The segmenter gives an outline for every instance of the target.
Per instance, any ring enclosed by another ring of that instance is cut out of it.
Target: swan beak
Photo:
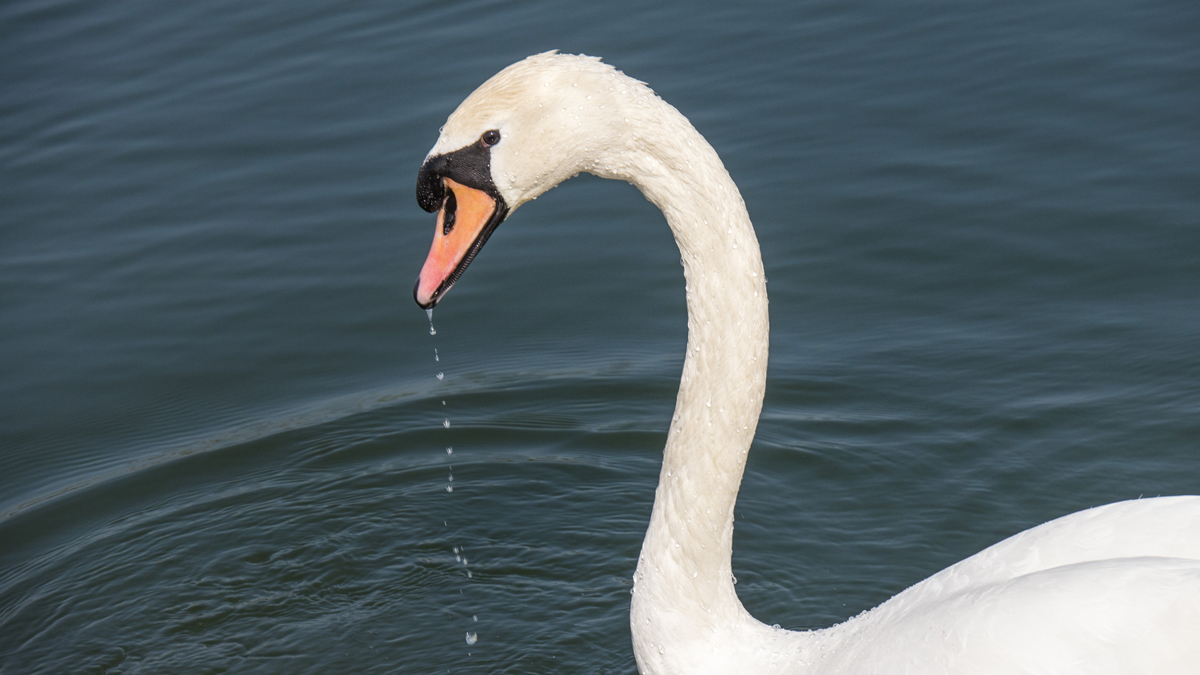
[[[420,307],[429,309],[436,305],[463,273],[495,228],[503,220],[506,209],[498,208],[497,200],[483,191],[468,187],[445,176],[441,177],[444,198],[437,214],[435,232],[430,251],[418,277],[414,291],[415,300]]]

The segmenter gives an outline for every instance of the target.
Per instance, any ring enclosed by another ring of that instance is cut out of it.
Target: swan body
[[[731,570],[734,505],[764,396],[768,345],[767,291],[758,243],[743,201],[717,154],[684,117],[645,86],[595,58],[549,53],[534,56],[504,69],[469,96],[449,118],[418,176],[418,202],[437,216],[434,241],[413,293],[421,307],[433,307],[457,280],[496,226],[518,207],[580,171],[632,183],[663,212],[681,252],[687,289],[688,343],[675,412],[669,429],[653,510],[637,566],[631,605],[631,628],[636,659],[642,675],[751,675],[817,673],[1154,673],[1158,675],[1200,674],[1200,497],[1170,497],[1116,503],[1067,516],[1015,535],[913,586],[878,607],[828,629],[798,633],[768,626],[751,617],[736,597]]]

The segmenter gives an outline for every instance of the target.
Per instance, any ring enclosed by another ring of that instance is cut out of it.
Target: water
[[[16,2],[0,7],[0,673],[634,672],[627,621],[630,584],[681,368],[686,332],[679,258],[659,214],[629,186],[581,176],[512,215],[438,310],[438,336],[410,296],[434,223],[413,201],[415,173],[449,111],[504,64],[550,48],[597,54],[650,85],[691,118],[722,155],[749,205],[762,245],[773,302],[769,392],[737,511],[734,569],[741,599],[764,622],[794,629],[837,623],[1010,533],[1087,506],[1141,496],[1200,492],[1200,161],[1199,8],[1193,3],[917,3],[646,6],[642,3],[266,3]]]

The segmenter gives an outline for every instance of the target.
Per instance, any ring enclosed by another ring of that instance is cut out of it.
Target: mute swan
[[[1157,498],[1111,504],[1067,516],[1011,537],[915,585],[876,608],[826,630],[795,632],[770,627],[752,618],[738,600],[730,574],[734,503],[763,402],[768,348],[767,294],[758,243],[740,194],[717,155],[685,117],[642,84],[594,58],[550,52],[513,64],[483,84],[451,115],[419,172],[416,198],[425,211],[437,212],[434,241],[413,292],[420,307],[432,308],[454,284],[500,222],[515,209],[580,171],[632,183],[663,212],[681,251],[687,290],[688,344],[675,411],[669,430],[652,515],[637,565],[630,626],[638,669],[645,675],[764,675],[776,673],[1153,673],[1157,675],[1200,673],[1200,497]]]

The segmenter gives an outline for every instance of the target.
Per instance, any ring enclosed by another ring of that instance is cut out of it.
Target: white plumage
[[[507,206],[513,210],[580,171],[630,182],[662,210],[680,248],[687,290],[688,344],[675,413],[670,427],[653,510],[636,571],[630,621],[639,670],[646,675],[765,675],[773,673],[1093,673],[1200,674],[1200,497],[1157,498],[1112,504],[1067,516],[1011,537],[917,584],[878,607],[824,631],[792,632],[769,627],[750,616],[737,598],[731,577],[733,508],[764,396],[768,341],[767,293],[758,243],[740,194],[715,152],[683,116],[644,85],[593,58],[546,53],[513,64],[482,85],[451,115],[429,157],[434,158],[474,144],[485,131],[499,130],[501,140],[490,151],[491,178]]]

